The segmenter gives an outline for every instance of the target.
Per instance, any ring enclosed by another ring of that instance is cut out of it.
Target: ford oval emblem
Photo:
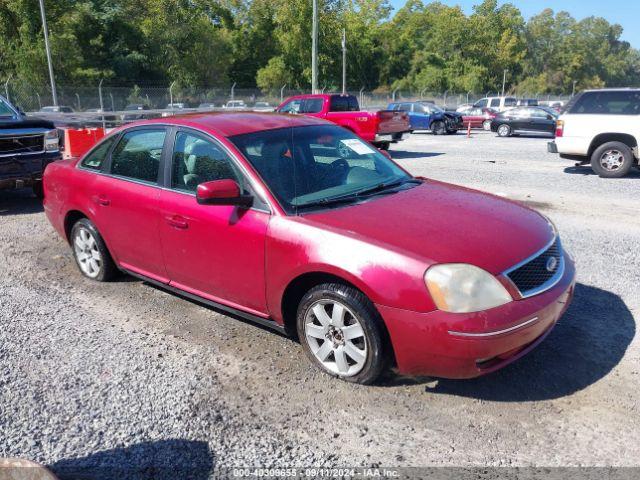
[[[545,266],[547,271],[550,272],[554,272],[556,269],[558,264],[558,260],[554,257],[549,257],[547,261]]]

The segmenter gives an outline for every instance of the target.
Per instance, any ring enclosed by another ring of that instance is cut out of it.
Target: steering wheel
[[[330,165],[333,171],[337,172],[334,174],[341,183],[345,182],[349,171],[350,167],[348,163],[344,158],[339,158],[341,159],[334,160]]]

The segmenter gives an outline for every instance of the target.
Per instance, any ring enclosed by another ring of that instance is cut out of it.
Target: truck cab
[[[59,136],[57,130],[52,122],[36,118],[28,117],[15,107],[5,98],[0,95],[0,190],[31,187],[36,195],[41,199],[44,194],[42,187],[42,175],[47,164],[60,158]]]

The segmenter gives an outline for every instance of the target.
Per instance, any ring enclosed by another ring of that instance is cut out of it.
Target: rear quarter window
[[[583,93],[570,104],[567,109],[570,114],[588,114],[623,115],[636,115],[640,114],[640,92],[636,91],[598,91]]]

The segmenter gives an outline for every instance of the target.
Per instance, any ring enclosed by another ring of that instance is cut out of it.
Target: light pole
[[[573,83],[571,98],[572,97],[575,95],[575,90],[577,82],[577,80],[574,80]]]
[[[171,109],[173,109],[173,93],[172,91],[176,81],[174,81],[170,84],[169,89],[170,101]]]
[[[317,93],[318,85],[318,66],[317,62],[318,48],[318,0],[313,0],[312,30],[312,93]]]
[[[106,130],[106,125],[104,113],[104,105],[102,92],[102,88],[103,80],[105,79],[101,79],[98,86],[99,94],[100,110],[102,114],[102,122],[103,130]]]
[[[77,106],[79,112],[81,109],[81,103],[79,94],[76,91],[75,95],[77,100]]]
[[[503,74],[502,92],[502,96],[504,96],[505,92],[506,77],[508,70],[506,69],[504,69]]]
[[[342,94],[346,96],[346,29],[343,28],[342,43],[342,64],[343,62],[342,69]]]
[[[284,102],[283,101],[284,93],[285,87],[286,89],[287,84],[286,84],[282,86],[280,90],[280,103]]]
[[[231,87],[230,98],[232,100],[234,100],[236,83],[235,81]]]
[[[45,45],[46,52],[52,93],[53,105],[56,106],[58,105],[56,88],[52,64],[51,54],[48,36],[48,29],[46,19],[45,9],[44,4],[44,0],[39,0],[42,20],[43,29]]]
[[[6,97],[9,102],[10,100],[10,98],[8,86],[10,81],[12,77],[10,74],[6,81],[4,86],[5,88],[5,97]]]

